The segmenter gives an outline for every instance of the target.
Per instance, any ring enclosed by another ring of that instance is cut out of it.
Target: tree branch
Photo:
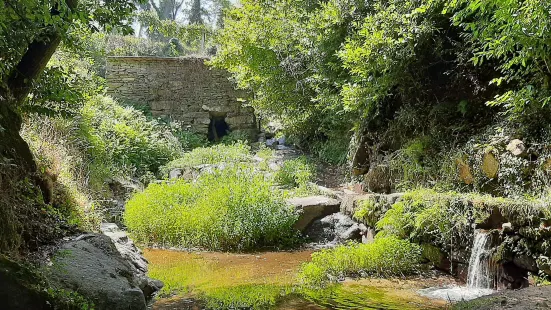
[[[47,29],[43,36],[39,36],[28,46],[27,50],[15,68],[10,74],[7,81],[7,86],[11,95],[10,102],[12,106],[18,106],[24,101],[30,92],[32,87],[32,83],[44,69],[55,51],[61,42],[61,35],[56,29]],[[66,0],[66,4],[71,11],[75,10],[78,4],[78,0]],[[60,14],[56,6],[51,9],[52,15],[58,15]]]

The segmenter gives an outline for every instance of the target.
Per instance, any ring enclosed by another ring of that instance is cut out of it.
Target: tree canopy
[[[253,105],[264,114],[280,117],[286,125],[305,134],[327,134],[340,124],[344,128],[358,128],[368,123],[380,126],[406,105],[429,106],[447,102],[464,111],[466,107],[498,106],[512,116],[530,109],[548,109],[549,65],[550,3],[533,0],[513,1],[413,0],[370,1],[342,0],[316,1],[304,0],[258,1],[243,0],[241,7],[232,9],[227,16],[225,27],[219,38],[220,50],[213,63],[232,72],[239,86],[254,93]]]

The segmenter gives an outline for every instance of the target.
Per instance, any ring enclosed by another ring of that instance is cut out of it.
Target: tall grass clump
[[[376,238],[373,243],[366,244],[352,243],[338,246],[332,249],[325,249],[312,254],[312,261],[303,265],[298,276],[299,281],[304,285],[314,287],[322,286],[328,282],[336,281],[347,276],[401,276],[414,273],[418,270],[421,260],[421,248],[419,245],[391,236]]]
[[[251,147],[244,142],[240,141],[228,145],[222,144],[218,144],[208,147],[202,147],[196,148],[189,152],[183,154],[181,157],[170,162],[161,168],[161,173],[166,176],[172,169],[181,168],[190,168],[205,164],[237,163],[252,162]]]
[[[285,246],[294,242],[297,233],[292,227],[298,216],[295,210],[284,202],[283,195],[274,189],[274,184],[261,174],[255,174],[253,168],[242,165],[235,165],[203,174],[194,182],[179,180],[172,183],[150,184],[145,191],[134,195],[126,206],[125,217],[126,224],[133,235],[140,242],[182,247],[200,247],[215,250],[246,250],[264,246]]]
[[[275,176],[275,180],[281,185],[290,188],[298,188],[306,186],[310,182],[314,179],[315,174],[315,170],[314,165],[310,163],[306,157],[302,156],[295,159],[289,160],[284,162],[280,170],[278,170]]]

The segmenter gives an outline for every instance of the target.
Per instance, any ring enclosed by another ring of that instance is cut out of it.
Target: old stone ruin
[[[257,124],[253,108],[244,105],[246,93],[236,90],[229,78],[229,74],[224,71],[208,67],[205,63],[208,58],[188,57],[179,58],[161,57],[124,57],[108,57],[106,75],[109,94],[125,103],[142,105],[147,104],[153,116],[166,118],[177,121],[185,128],[195,133],[208,136],[209,140],[217,140],[232,131],[242,131],[248,134],[253,138],[257,130]]]

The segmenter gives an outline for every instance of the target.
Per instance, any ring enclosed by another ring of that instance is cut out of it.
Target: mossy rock
[[[499,162],[496,158],[494,154],[492,152],[488,152],[483,155],[482,164],[482,170],[486,176],[487,177],[491,179],[495,179],[498,175],[499,167]]]
[[[470,166],[462,159],[458,159],[457,158],[456,163],[458,170],[458,175],[460,180],[464,183],[468,185],[470,185],[474,183],[474,177],[471,170]]]

